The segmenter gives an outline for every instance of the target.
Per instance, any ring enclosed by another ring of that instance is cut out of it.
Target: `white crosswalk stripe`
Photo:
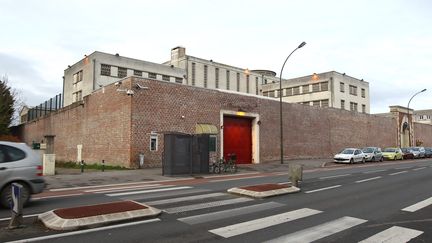
[[[191,196],[181,197],[153,201],[144,202],[147,204],[152,205],[157,205],[173,203],[179,202],[192,201],[202,199],[210,198],[215,197],[219,197],[224,196],[229,194],[223,193],[210,193],[208,194],[203,194]]]
[[[432,204],[432,197],[429,198],[424,200],[420,202],[410,206],[402,209],[402,211],[413,212],[417,211]]]
[[[193,187],[186,186],[182,186],[184,187],[179,187],[165,188],[148,190],[134,191],[127,192],[115,193],[105,194],[108,196],[114,197],[115,196],[119,196],[132,195],[149,193],[160,192],[178,190],[189,189]]]
[[[321,213],[322,212],[317,210],[306,208],[296,210],[266,217],[241,223],[235,224],[220,228],[209,230],[211,233],[227,238],[243,234],[257,230],[284,223],[298,219]]]
[[[215,207],[245,202],[252,201],[255,199],[247,198],[236,198],[234,199],[222,200],[196,204],[184,206],[170,208],[164,209],[164,211],[171,214],[172,213],[177,213],[191,211],[202,209]]]
[[[407,242],[416,237],[424,233],[421,231],[411,229],[397,226],[394,226],[386,230],[376,234],[364,240],[359,242],[360,243],[398,243]]]

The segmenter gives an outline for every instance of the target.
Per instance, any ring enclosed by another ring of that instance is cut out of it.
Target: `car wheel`
[[[376,162],[375,157],[372,157],[371,160],[372,162]]]
[[[361,162],[364,164],[365,162],[365,158],[363,157]]]
[[[12,204],[12,184],[8,184],[1,192],[0,199],[0,205],[6,208],[10,208],[10,207]],[[30,191],[27,185],[22,183],[18,183],[23,186],[22,189],[22,194],[23,206],[27,205],[30,199]]]
[[[353,158],[350,159],[350,164],[353,164],[354,162]]]
[[[396,154],[393,158],[394,162],[395,160],[396,162],[397,158]]]
[[[382,156],[379,161],[380,162],[384,162],[382,161],[384,160]]]

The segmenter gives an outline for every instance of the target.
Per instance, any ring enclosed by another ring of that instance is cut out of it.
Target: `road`
[[[114,185],[106,187],[92,187],[58,190],[40,196],[25,210],[27,227],[13,231],[2,230],[8,223],[9,211],[0,210],[0,242],[20,240],[50,242],[215,242],[312,242],[380,242],[391,238],[395,242],[432,242],[432,159],[410,162],[392,163],[371,163],[366,166],[358,165],[312,171],[304,174],[300,193],[286,195],[264,199],[255,199],[228,194],[226,190],[231,187],[267,183],[285,183],[288,176],[284,173],[261,173],[213,178],[191,179],[163,182],[145,182],[137,184]],[[58,232],[45,229],[42,225],[34,223],[36,217],[31,215],[55,208],[83,205],[119,200],[134,200],[147,203],[165,211],[159,218],[126,223],[85,230],[66,232]]]

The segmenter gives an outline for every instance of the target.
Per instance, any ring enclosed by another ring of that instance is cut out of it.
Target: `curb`
[[[247,189],[250,187],[256,187],[270,185],[277,185],[282,186],[279,184],[261,184],[263,185],[258,185],[242,187],[236,187],[228,189],[227,192],[234,194],[248,196],[253,198],[257,198],[261,199],[263,198],[281,195],[299,192],[300,188],[293,186],[286,185],[285,187],[276,189],[267,190],[259,191]]]
[[[133,201],[124,201],[127,202],[131,202],[143,207],[143,209],[133,210],[121,212],[104,214],[93,216],[88,217],[66,218],[61,217],[53,210],[40,214],[38,218],[47,228],[55,230],[73,230],[85,228],[99,227],[100,226],[116,223],[122,221],[138,219],[154,217],[158,216],[162,211],[153,207]],[[78,209],[82,207],[78,207],[76,208],[69,208],[72,209]],[[106,203],[101,205],[107,205]],[[90,206],[96,206],[95,204]]]

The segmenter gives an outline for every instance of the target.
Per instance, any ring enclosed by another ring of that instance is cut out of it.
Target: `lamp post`
[[[408,133],[409,131],[408,135],[409,135],[408,137],[409,141],[408,146],[411,147],[411,134],[410,132],[411,128],[410,130],[409,114],[409,106],[412,99],[417,95],[421,93],[426,91],[428,89],[424,89],[414,94],[410,99],[407,106],[408,119],[408,123],[406,127],[408,128]]]
[[[279,90],[280,106],[280,163],[283,164],[283,126],[282,107],[282,73],[285,65],[290,56],[298,49],[303,47],[307,43],[303,41],[300,45],[291,52],[285,60],[282,67],[280,74]]]

